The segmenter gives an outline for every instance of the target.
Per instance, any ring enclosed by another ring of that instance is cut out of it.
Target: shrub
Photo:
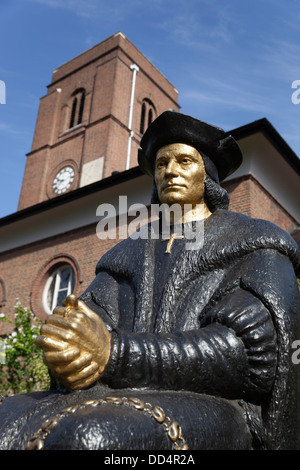
[[[50,379],[47,368],[43,362],[43,353],[41,349],[35,345],[35,339],[39,332],[39,327],[42,322],[37,318],[33,314],[28,308],[23,308],[18,300],[15,307],[15,319],[13,331],[3,339],[0,338],[2,348],[0,350],[5,351],[5,355],[2,353],[2,365],[0,362],[0,394],[8,396],[10,395],[35,391],[49,390],[50,384]],[[14,322],[1,313],[0,320],[12,323]],[[4,361],[3,356],[6,356]]]

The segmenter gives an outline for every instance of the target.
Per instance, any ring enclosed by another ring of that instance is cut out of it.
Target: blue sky
[[[179,102],[182,112],[229,130],[265,117],[269,120],[294,151],[300,156],[300,105],[292,103],[292,83],[300,78],[300,0],[294,0],[175,0],[48,0],[0,0],[0,78],[6,85],[6,104],[0,104],[0,147],[1,169],[0,200],[0,218],[15,212],[17,208],[26,160],[26,154],[30,151],[40,98],[45,95],[54,69],[117,32],[122,31],[128,38],[171,82],[179,91]]]

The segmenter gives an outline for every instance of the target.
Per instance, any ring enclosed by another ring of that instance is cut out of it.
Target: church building
[[[133,216],[127,210],[140,204],[149,206],[152,188],[152,180],[140,171],[137,162],[139,143],[146,128],[158,115],[167,110],[180,111],[177,90],[123,34],[119,32],[53,71],[52,80],[45,95],[41,98],[31,150],[28,154],[18,208],[17,212],[0,219],[0,310],[12,319],[17,298],[24,307],[28,307],[42,320],[71,292],[80,295],[93,280],[97,261],[110,248],[117,243],[118,239],[98,237],[97,228],[105,207],[116,208],[118,231],[123,233]],[[230,131],[243,150],[244,160],[239,170],[222,183],[230,195],[230,210],[271,221],[288,232],[299,242],[300,211],[299,202],[300,163],[296,155],[267,119],[264,118]],[[11,325],[3,322],[0,326],[1,336],[11,331]]]

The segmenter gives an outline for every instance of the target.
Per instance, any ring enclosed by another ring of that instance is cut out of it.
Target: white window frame
[[[66,297],[72,293],[72,284],[74,284],[74,270],[71,265],[67,264],[62,264],[56,269],[52,272],[47,281],[44,288],[42,301],[44,310],[49,315],[53,313],[53,309],[57,306],[57,301],[59,293],[66,290]],[[71,275],[68,284],[67,288],[60,288],[61,272],[67,268],[71,269]],[[54,278],[55,282],[53,294],[51,307],[49,310],[48,302],[47,298],[49,289]]]

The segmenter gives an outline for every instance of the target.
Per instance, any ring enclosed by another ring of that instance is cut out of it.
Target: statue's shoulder
[[[239,213],[226,210],[218,210],[213,214],[214,218],[213,222],[216,226],[222,227],[222,229],[232,233],[233,236],[244,234],[246,238],[253,238],[263,236],[272,236],[276,239],[281,239],[288,240],[295,244],[296,243],[291,236],[284,230],[268,220],[255,218]],[[238,231],[235,235],[233,228]]]
[[[144,252],[145,246],[145,239],[139,236],[132,235],[125,239],[119,242],[105,253],[100,259],[97,264],[96,269],[96,273],[101,270],[106,269],[116,271],[123,270],[130,266],[134,264],[138,264],[140,258]]]
[[[263,219],[252,218],[246,215],[225,210],[218,210],[213,216],[210,222],[211,228],[209,238],[217,237],[223,240],[228,249],[237,250],[241,252],[245,252],[260,249],[274,249],[288,256],[296,267],[300,264],[300,251],[296,242],[289,233],[271,222]]]

